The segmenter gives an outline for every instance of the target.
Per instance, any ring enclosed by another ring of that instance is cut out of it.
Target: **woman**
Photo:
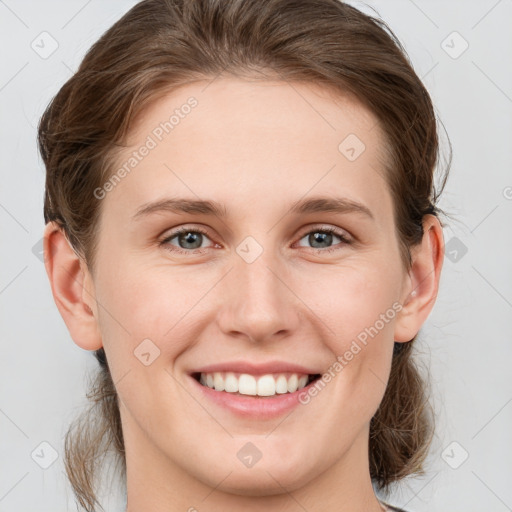
[[[363,511],[398,510],[375,496],[407,475],[420,472],[433,433],[424,384],[411,357],[414,340],[436,301],[444,251],[442,229],[433,178],[438,156],[437,125],[430,97],[405,56],[403,48],[384,23],[336,0],[192,0],[147,0],[136,5],[93,45],[78,70],[48,106],[39,126],[39,145],[47,170],[45,205],[45,261],[55,301],[76,345],[95,352],[101,368],[90,396],[94,407],[69,430],[66,440],[66,469],[79,504],[90,512],[98,507],[99,459],[112,447],[126,479],[127,512],[190,510],[309,510]]]

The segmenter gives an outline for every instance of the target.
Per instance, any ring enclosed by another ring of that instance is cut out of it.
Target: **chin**
[[[238,468],[234,470],[222,483],[219,488],[224,492],[235,495],[256,497],[263,496],[279,495],[283,493],[283,489],[290,491],[294,491],[302,487],[308,480],[304,474],[298,474],[295,468],[290,467],[285,469],[273,466],[271,467],[262,467],[258,469],[254,467],[250,469]],[[217,486],[219,482],[210,483],[213,487]]]
[[[225,462],[224,469],[219,472],[218,464],[214,474],[219,477],[212,479],[212,471],[196,477],[206,484],[214,488],[218,486],[221,491],[240,496],[268,496],[282,494],[284,488],[288,491],[294,491],[302,487],[315,477],[315,467],[305,468],[304,460],[299,466],[295,460],[282,460],[275,460],[268,458],[264,462],[263,457],[251,467],[246,467],[238,459],[233,466],[232,460]],[[205,463],[203,467],[212,468],[211,464]]]

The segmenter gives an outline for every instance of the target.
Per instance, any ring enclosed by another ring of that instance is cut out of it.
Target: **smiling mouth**
[[[294,393],[320,378],[321,374],[303,374],[286,372],[273,374],[257,375],[253,375],[245,373],[227,372],[200,373],[192,373],[192,377],[202,385],[216,391],[236,395],[240,395],[258,397],[270,397]]]

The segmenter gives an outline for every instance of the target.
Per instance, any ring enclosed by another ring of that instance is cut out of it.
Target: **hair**
[[[38,145],[47,170],[44,204],[44,222],[56,221],[73,248],[94,272],[101,204],[92,192],[113,174],[115,158],[130,133],[138,114],[169,91],[188,83],[223,75],[275,78],[280,80],[317,84],[360,102],[375,115],[383,132],[387,158],[384,167],[394,206],[394,217],[402,262],[409,271],[411,264],[410,248],[422,241],[424,215],[445,213],[436,205],[448,177],[449,163],[438,190],[433,177],[439,160],[437,120],[429,94],[415,72],[403,46],[385,22],[337,0],[148,0],[138,3],[104,33],[88,51],[77,71],[62,87],[43,113],[38,129]],[[417,334],[409,343],[395,343],[389,380],[383,399],[370,424],[369,449],[370,476],[378,489],[385,491],[393,483],[411,474],[424,474],[424,462],[433,436],[434,424],[428,400],[428,382],[421,376],[411,352]],[[103,347],[95,352],[100,367],[88,396],[92,404],[67,430],[65,441],[65,468],[79,505],[90,512],[99,504],[96,493],[100,457],[111,447],[125,471],[124,443],[116,391]]]

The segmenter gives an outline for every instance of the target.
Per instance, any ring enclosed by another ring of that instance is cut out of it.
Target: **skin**
[[[413,265],[409,271],[402,265],[393,217],[393,202],[383,174],[383,135],[374,115],[352,99],[309,85],[225,77],[185,85],[153,103],[131,131],[130,145],[119,157],[120,166],[172,112],[193,95],[199,103],[103,200],[95,274],[76,255],[57,226],[50,222],[45,229],[46,266],[55,301],[75,343],[87,351],[104,346],[118,393],[126,449],[128,502],[127,511],[239,510],[256,511],[381,511],[380,505],[372,489],[368,461],[369,422],[381,402],[389,374],[394,341],[407,342],[415,336],[430,313],[437,295],[444,251],[442,229],[436,217],[425,216],[423,242],[412,249]],[[282,419],[249,421],[236,416],[199,396],[186,374],[199,366],[237,359],[262,362],[277,359],[326,371],[359,335],[397,302],[403,308],[315,397]],[[134,221],[131,217],[144,203],[173,196],[216,200],[228,208],[229,217],[162,212]],[[368,206],[375,219],[356,212],[291,215],[290,203],[311,196],[346,197]],[[164,246],[157,245],[178,226],[206,228],[200,255],[176,237]],[[330,243],[315,245],[306,235],[321,230],[322,225],[336,227],[354,240],[348,245],[334,235]],[[352,132],[367,146],[357,160],[349,161],[337,147]],[[160,356],[146,367],[134,354],[134,349],[147,337],[160,349]],[[261,245],[263,253],[249,265],[235,250],[248,235]],[[249,441],[263,454],[251,469],[243,466],[236,453]],[[178,247],[189,254],[171,252]]]

